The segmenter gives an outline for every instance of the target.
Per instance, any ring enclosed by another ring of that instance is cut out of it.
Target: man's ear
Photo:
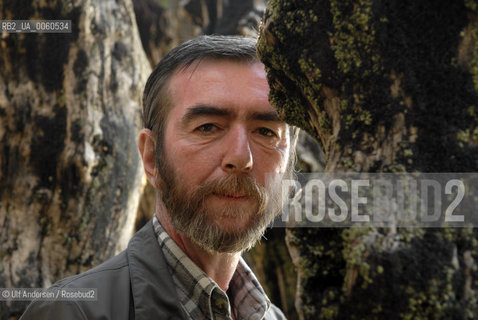
[[[141,129],[138,140],[138,146],[139,152],[142,158],[144,170],[148,180],[156,190],[159,188],[158,179],[158,173],[156,165],[155,158],[156,142],[151,130],[147,129]]]

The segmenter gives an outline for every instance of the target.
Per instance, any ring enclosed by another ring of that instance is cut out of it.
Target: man
[[[156,212],[152,220],[135,235],[124,252],[88,272],[65,279],[55,284],[54,288],[98,288],[98,301],[33,302],[21,319],[284,319],[280,310],[271,304],[252,272],[241,258],[241,253],[259,240],[265,229],[280,209],[277,186],[268,183],[267,174],[283,175],[290,171],[291,151],[296,135],[278,116],[268,101],[268,86],[263,65],[257,60],[254,40],[240,37],[203,36],[184,43],[167,54],[154,70],[146,85],[143,100],[144,129],[140,133],[138,145],[147,178],[156,190]]]

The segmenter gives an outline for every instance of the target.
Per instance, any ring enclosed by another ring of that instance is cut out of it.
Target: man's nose
[[[253,158],[250,146],[248,134],[246,128],[240,127],[231,128],[227,138],[224,142],[224,148],[226,149],[224,153],[224,157],[222,161],[222,169],[229,173],[235,173],[248,172],[252,169],[253,163]]]

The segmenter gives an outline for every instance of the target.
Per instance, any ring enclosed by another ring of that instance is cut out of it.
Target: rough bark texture
[[[258,33],[256,32],[264,7],[264,1],[258,1],[248,0],[238,1],[216,0],[190,0],[184,2],[184,10],[194,24],[201,28],[201,34],[212,34],[233,35],[237,34],[254,36]]]
[[[140,95],[150,69],[140,43],[131,1],[118,0],[58,1],[0,1],[1,16],[5,19],[71,19],[73,32],[69,34],[3,34],[0,45],[0,287],[47,287],[60,278],[81,272],[105,260],[124,248],[133,231],[134,218],[141,188],[142,169],[135,142],[139,125]],[[21,315],[25,303],[12,304],[1,302],[0,318],[5,319]]]
[[[161,57],[171,49],[174,42],[173,35],[169,26],[170,22],[170,18],[168,14],[168,10],[162,6],[156,1],[152,0],[133,0],[134,10],[143,47],[152,67],[153,67],[160,61]]]
[[[356,1],[270,0],[264,16],[258,46],[259,54],[266,66],[271,90],[270,99],[284,119],[305,129],[320,142],[326,154],[325,171],[398,172],[475,172],[478,165],[478,2],[470,0],[449,2],[437,1],[360,0]],[[296,305],[302,319],[470,319],[478,317],[477,286],[478,233],[472,229],[399,229],[356,228],[352,229],[292,229],[287,231],[290,252],[299,271],[299,287]]]
[[[266,241],[258,243],[251,251],[247,252],[244,256],[250,265],[270,299],[276,305],[282,310],[289,320],[298,319],[298,315],[295,309],[294,298],[296,292],[297,278],[297,273],[290,257],[285,241],[285,228],[274,228],[267,230],[265,237]]]

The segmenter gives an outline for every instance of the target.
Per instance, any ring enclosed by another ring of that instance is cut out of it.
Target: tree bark
[[[270,0],[264,16],[258,46],[259,54],[266,67],[271,88],[270,99],[285,120],[304,129],[318,140],[326,154],[325,172],[476,172],[478,164],[478,2],[470,0],[454,2],[361,0],[357,1]],[[474,229],[459,228],[425,229],[390,229],[369,227],[365,229],[287,229],[290,251],[299,273],[299,287],[296,304],[301,319],[469,319],[478,317],[476,281],[478,277],[476,270],[478,234]],[[392,239],[394,247],[387,246]]]
[[[134,11],[142,44],[150,63],[153,68],[159,62],[163,55],[171,49],[175,41],[170,25],[171,18],[168,13],[168,10],[162,6],[156,1],[152,0],[133,0]]]
[[[184,10],[192,23],[201,29],[201,34],[241,35],[256,36],[256,32],[264,7],[263,1],[244,0],[240,1],[211,0],[189,0],[184,2]]]
[[[61,1],[35,1],[28,4],[0,1],[1,17],[12,19],[67,19],[72,21],[72,34],[3,34],[0,43],[0,188],[0,287],[47,287],[57,280],[83,271],[107,259],[124,248],[132,234],[136,210],[141,189],[142,167],[136,147],[137,130],[140,125],[140,95],[150,68],[141,46],[131,2],[121,0]],[[0,313],[1,319],[14,318],[21,314],[26,303],[2,303]]]

